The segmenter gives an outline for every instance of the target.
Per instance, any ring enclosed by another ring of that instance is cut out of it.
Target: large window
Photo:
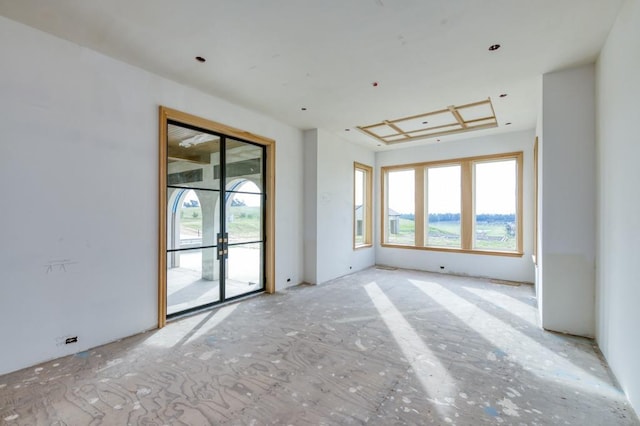
[[[517,228],[516,216],[517,206],[517,164],[515,158],[506,160],[493,160],[474,164],[475,189],[474,194],[474,248],[481,249],[517,251],[517,240],[516,236]]]
[[[461,247],[461,165],[445,165],[426,168],[427,185],[426,195],[427,225],[426,246],[452,247]]]
[[[382,168],[383,185],[382,228],[382,245],[387,246],[476,253],[511,255],[522,256],[522,152],[499,155],[456,159],[445,161],[386,167]]]
[[[363,164],[358,163],[354,163],[354,248],[358,248],[371,246],[372,242],[372,168]]]
[[[387,217],[386,224],[387,224],[386,241],[394,244],[411,245],[415,245],[415,200],[414,196],[415,182],[415,170],[398,170],[388,172],[387,177],[388,196],[386,213]]]

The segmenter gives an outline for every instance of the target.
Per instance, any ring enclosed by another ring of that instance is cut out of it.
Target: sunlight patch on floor
[[[166,348],[170,348],[179,344],[183,344],[191,342],[205,335],[225,320],[241,304],[235,303],[210,312],[178,320],[155,332],[144,343],[147,345]]]
[[[531,306],[517,299],[494,290],[482,289],[462,286],[463,289],[502,309],[512,314],[534,326],[537,326],[537,317]]]
[[[432,299],[461,320],[471,329],[488,341],[504,354],[509,361],[519,364],[523,369],[541,378],[559,383],[565,386],[569,386],[579,391],[587,391],[615,398],[619,397],[620,392],[612,386],[593,376],[560,355],[550,350],[530,337],[518,331],[508,324],[482,310],[470,302],[437,283],[410,279],[408,280]],[[487,353],[487,360],[495,361],[495,354]],[[469,319],[469,311],[474,311],[473,316]]]
[[[375,282],[371,282],[364,287],[382,319],[413,369],[414,373],[419,380],[440,414],[446,420],[445,416],[453,414],[455,398],[458,394],[456,383],[447,370],[427,346],[422,339]]]

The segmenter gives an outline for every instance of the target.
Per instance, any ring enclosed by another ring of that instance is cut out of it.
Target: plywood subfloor
[[[537,326],[533,289],[527,285],[516,287],[497,285],[485,280],[401,270],[391,271],[372,268],[319,286],[302,286],[269,296],[264,295],[169,324],[165,329],[140,335],[0,377],[0,423],[10,425],[128,425],[241,425],[446,424],[469,425],[494,424],[541,425],[640,425],[591,340],[546,333]]]

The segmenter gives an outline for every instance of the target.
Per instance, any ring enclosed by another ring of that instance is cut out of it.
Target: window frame
[[[523,245],[523,151],[450,159],[436,161],[387,166],[381,167],[380,214],[381,220],[380,247],[460,253],[491,255],[510,257],[520,257],[524,256]],[[475,183],[474,174],[474,163],[497,161],[501,160],[516,160],[516,186],[517,190],[516,201],[516,215],[517,237],[516,250],[493,250],[473,248],[475,223],[474,216]],[[427,196],[424,181],[426,170],[430,167],[440,167],[446,165],[460,165],[461,169],[461,248],[451,247],[427,246],[425,232],[428,221],[426,214],[425,203]],[[386,227],[388,206],[388,173],[392,171],[405,170],[414,169],[416,182],[414,191],[416,211],[415,215],[416,221],[415,226],[416,237],[414,245],[397,244],[387,242],[387,231]]]
[[[158,163],[158,218],[158,312],[158,328],[163,328],[167,321],[167,250],[167,162],[168,154],[167,150],[168,126],[169,122],[174,122],[183,125],[190,126],[266,147],[266,160],[264,160],[265,179],[264,183],[267,195],[263,212],[264,216],[264,281],[264,288],[267,293],[274,293],[276,289],[275,276],[275,210],[276,188],[275,184],[276,158],[276,140],[187,113],[163,106],[159,106],[158,131],[159,140]]]
[[[353,249],[356,250],[364,248],[372,247],[373,243],[373,221],[372,216],[373,206],[373,168],[363,163],[354,162],[353,175],[353,221],[352,225],[353,243]],[[356,174],[359,170],[364,173],[363,186],[363,203],[362,207],[363,227],[362,225],[363,240],[361,243],[357,242],[356,228],[357,224],[356,203]]]
[[[394,172],[413,171],[414,175],[414,192],[417,193],[419,189],[423,188],[424,179],[421,170],[410,167],[395,167],[390,171]],[[386,243],[398,247],[411,248],[421,244],[424,233],[424,228],[419,228],[421,222],[414,222],[414,241],[413,245],[396,243]],[[389,208],[383,208],[382,211],[381,229],[382,233],[380,238],[381,242],[386,240],[388,238],[389,234],[386,224],[390,223],[389,218]],[[381,204],[388,207],[388,191],[385,190],[388,188],[388,172],[383,173],[383,182],[381,188],[382,193]],[[414,199],[414,217],[424,214],[424,204],[417,205],[415,197]]]

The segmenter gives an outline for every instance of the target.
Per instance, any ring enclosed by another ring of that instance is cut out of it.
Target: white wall
[[[302,280],[303,259],[302,174],[302,132],[264,116],[159,77],[81,47],[0,17],[0,132],[0,189],[3,199],[0,221],[1,250],[0,321],[0,375],[45,360],[83,350],[154,327],[157,321],[158,169],[158,105],[164,105],[276,139],[276,285],[279,289]],[[62,346],[59,341],[69,335],[78,336],[78,344]]]
[[[537,229],[533,229],[537,234],[537,250],[534,250],[535,254],[535,278],[536,300],[538,308],[538,319],[540,324],[542,324],[542,318],[544,294],[542,273],[543,265],[542,253],[544,243],[542,239],[542,230],[543,226],[542,207],[543,188],[542,183],[542,168],[543,148],[542,138],[543,116],[543,107],[542,103],[543,93],[543,88],[542,77],[540,75],[537,88],[538,100],[538,114],[536,126],[536,136],[538,140],[538,151],[537,196],[537,205],[533,206],[537,209]],[[534,187],[534,197],[536,196]]]
[[[312,272],[305,270],[305,275],[310,283],[322,283],[337,277],[375,265],[375,248],[353,249],[354,169],[354,160],[373,167],[375,158],[373,151],[352,143],[321,129],[305,131],[305,165],[315,156],[315,177],[312,163],[305,171],[305,188],[315,192],[315,198],[305,203],[305,222],[316,220],[315,235],[305,236],[305,265],[314,261],[312,257],[315,250],[315,277]]]
[[[541,199],[542,251],[542,283],[543,289],[542,324],[545,329],[585,336],[594,336],[595,270],[595,183],[595,68],[593,64],[543,75],[543,115],[540,164],[542,195]]]
[[[598,136],[597,140],[598,158],[598,229],[597,302],[597,340],[614,373],[637,413],[640,413],[640,290],[638,244],[640,240],[640,201],[638,185],[640,181],[640,168],[637,163],[640,156],[640,138],[637,126],[639,117],[640,77],[640,1],[628,1],[623,7],[602,51],[597,66],[597,80]]]
[[[534,282],[534,268],[531,256],[532,252],[533,206],[533,147],[535,136],[533,129],[529,131],[522,131],[490,136],[483,136],[469,139],[429,144],[423,146],[376,153],[376,164],[379,172],[379,167],[404,164],[522,151],[524,155],[523,162],[524,167],[523,198],[523,245],[525,253],[523,257],[508,257],[476,254],[454,253],[435,251],[388,248],[379,246],[380,236],[378,231],[376,246],[376,263],[404,268],[469,275],[528,282]],[[375,208],[376,224],[380,224],[380,202]],[[376,194],[380,193],[378,178]],[[444,270],[439,267],[444,266]]]
[[[318,129],[311,129],[304,132],[303,139],[304,137],[304,281],[313,284],[317,284],[317,254],[318,236],[317,232],[318,196]]]

